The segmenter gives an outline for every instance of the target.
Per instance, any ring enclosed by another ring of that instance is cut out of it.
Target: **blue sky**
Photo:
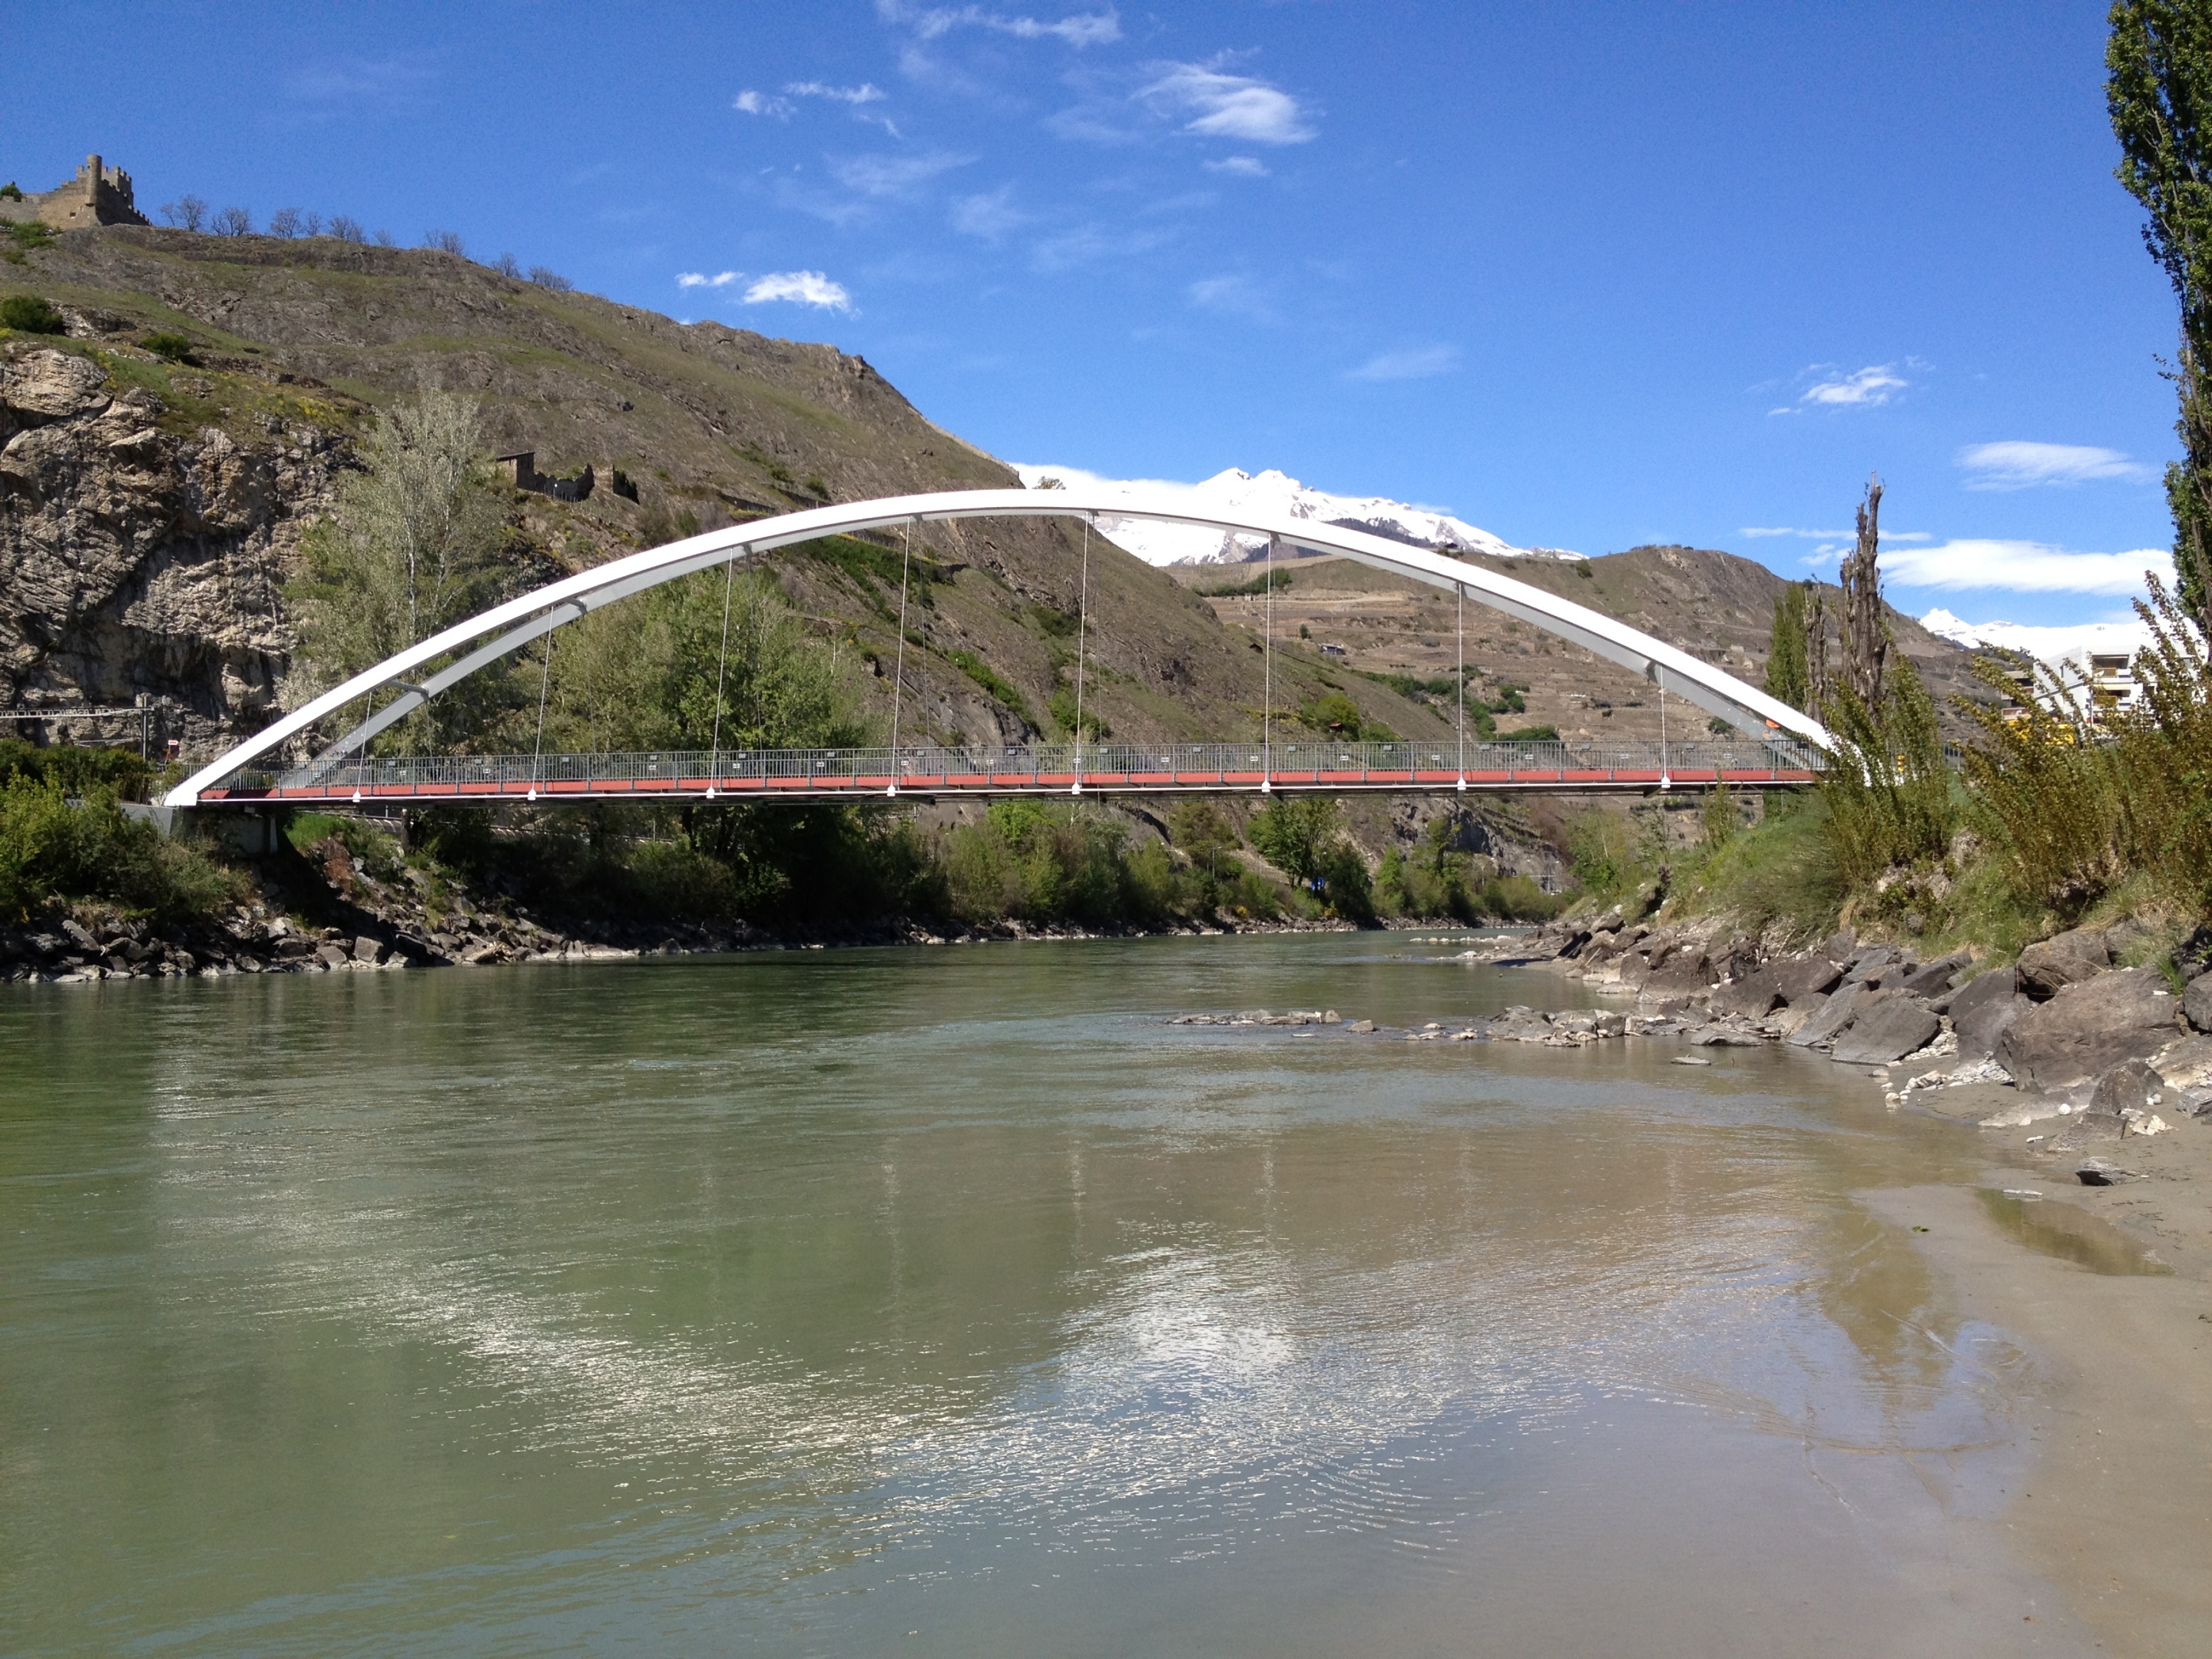
[[[933,419],[1006,459],[1189,480],[1229,467],[1279,467],[1320,488],[1437,504],[1514,541],[1603,552],[1657,539],[1728,548],[1798,574],[1844,532],[1867,475],[1883,476],[1893,598],[1905,607],[2054,624],[2122,612],[2136,573],[2170,535],[2157,474],[2173,448],[2172,396],[2154,359],[2172,340],[2172,302],[2118,185],[2101,95],[2102,7],[2081,3],[1234,3],[1036,9],[867,0],[787,6],[158,5],[104,9],[90,47],[82,9],[15,0],[7,32],[12,63],[85,65],[83,73],[14,76],[0,119],[0,173],[47,188],[94,148],[132,171],[149,208],[189,191],[221,204],[345,212],[408,243],[450,228],[481,258],[509,251],[623,301],[836,344],[866,356]]]

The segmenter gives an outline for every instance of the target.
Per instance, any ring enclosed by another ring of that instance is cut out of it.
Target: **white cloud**
[[[1192,304],[1221,314],[1240,316],[1254,321],[1270,322],[1276,317],[1261,289],[1247,276],[1232,274],[1199,280],[1190,284],[1187,291]]]
[[[793,107],[787,99],[764,94],[754,89],[747,88],[740,91],[732,101],[732,107],[742,112],[757,115],[768,115],[787,120],[793,112]]]
[[[702,287],[722,288],[741,280],[743,274],[733,270],[726,270],[709,277],[700,272],[682,272],[676,278],[679,288],[689,289]]]
[[[831,174],[841,184],[866,196],[881,198],[906,197],[940,173],[969,164],[975,158],[940,152],[924,155],[865,155],[831,164]]]
[[[1381,382],[1431,378],[1452,372],[1459,366],[1460,353],[1457,346],[1438,343],[1380,354],[1348,373],[1347,378],[1358,380]]]
[[[1851,374],[1826,379],[1815,382],[1801,393],[1796,404],[1770,410],[1771,416],[1798,412],[1804,407],[1877,407],[1892,401],[1896,393],[1906,388],[1910,383],[1896,373],[1895,364],[1865,367]],[[1818,368],[1808,373],[1822,373]]]
[[[1049,21],[1023,15],[992,12],[974,5],[954,7],[915,7],[896,0],[878,0],[878,13],[884,21],[908,27],[922,40],[933,40],[961,28],[978,28],[1022,39],[1056,39],[1076,48],[1115,41],[1121,35],[1117,14],[1111,7],[1102,12],[1077,14]]]
[[[787,94],[836,101],[856,106],[884,100],[886,94],[871,83],[865,82],[855,88],[842,88],[817,82],[795,82],[786,84],[784,90]]]
[[[2033,626],[2001,621],[1972,624],[1939,606],[1918,619],[1930,632],[1968,647],[1984,646],[2023,652],[2056,667],[2064,663],[2085,669],[2089,655],[2124,652],[2131,656],[2150,644],[2149,629],[2135,617],[2059,626]]]
[[[1809,540],[1855,542],[1856,531],[1850,529],[1818,530],[1782,526],[1742,527],[1738,533],[1751,538],[1792,538]],[[1935,539],[1929,532],[1910,532],[1885,530],[1881,532],[1881,542],[1885,547],[1893,543],[1924,543]],[[1823,548],[1815,558],[1835,550],[1832,548]]]
[[[2063,592],[2125,597],[2142,592],[2146,570],[2172,582],[2171,555],[2163,548],[2108,553],[2075,552],[2030,541],[1972,538],[1884,551],[1882,571],[1890,582],[1910,586],[1949,589],[2000,589],[2025,592]]]
[[[950,223],[957,232],[994,241],[1027,222],[1029,218],[1012,204],[1012,187],[1011,184],[993,191],[959,198],[953,203]]]
[[[1153,66],[1156,78],[1136,95],[1141,100],[1159,112],[1190,117],[1182,129],[1187,133],[1279,145],[1304,143],[1316,136],[1295,98],[1267,82],[1255,78],[1231,75],[1196,64],[1170,63]]]
[[[1095,224],[1085,224],[1035,245],[1031,255],[1031,268],[1044,274],[1063,272],[1104,258],[1127,258],[1150,252],[1170,240],[1164,231],[1144,231],[1119,235],[1110,234]]]
[[[787,301],[851,314],[854,313],[848,290],[819,271],[794,271],[764,275],[750,284],[742,296],[746,306],[776,301]]]
[[[2157,477],[2153,468],[2133,461],[2124,453],[2107,448],[2021,441],[2008,441],[1970,446],[1959,451],[1955,464],[1973,476],[1966,483],[1967,489],[1996,490],[2021,489],[2044,484],[2071,484],[2107,479],[2143,482]]]
[[[1229,157],[1205,161],[1203,165],[1210,171],[1241,176],[1264,178],[1271,176],[1269,169],[1255,157],[1234,155]]]

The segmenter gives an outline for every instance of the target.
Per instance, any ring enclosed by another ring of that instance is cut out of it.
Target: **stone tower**
[[[37,219],[56,230],[115,224],[148,225],[149,222],[135,206],[131,179],[125,171],[106,169],[100,155],[89,155],[73,179],[43,195],[27,197],[21,203],[0,198],[0,216],[21,220]]]

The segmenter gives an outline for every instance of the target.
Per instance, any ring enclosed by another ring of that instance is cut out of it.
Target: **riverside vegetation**
[[[1658,812],[1635,824],[1592,817],[1576,830],[1573,863],[1597,910],[1620,902],[1635,915],[1726,916],[1778,945],[1849,926],[1938,953],[1964,947],[1979,963],[2009,960],[2038,939],[2133,919],[2132,932],[2181,949],[2179,960],[2142,945],[2179,988],[2212,908],[2212,210],[2200,181],[2212,170],[2212,142],[2190,114],[2212,103],[2212,21],[2202,8],[2160,0],[2121,0],[2111,9],[2106,98],[2123,156],[2118,176],[2147,211],[2146,241],[2173,283],[2182,340],[2175,372],[2184,459],[2168,470],[2176,586],[2147,572],[2148,598],[2135,604],[2151,640],[2133,664],[2138,692],[2125,709],[2094,709],[2079,680],[2046,666],[1984,653],[1976,670],[2001,701],[1953,700],[1975,734],[1948,765],[1932,702],[1908,659],[1892,654],[1878,609],[1878,484],[1861,510],[1859,546],[1845,565],[1835,616],[1808,585],[1794,584],[1777,603],[1766,669],[1770,693],[1819,715],[1841,741],[1820,789],[1743,830],[1723,792],[1706,802],[1698,835],[1670,837]]]
[[[600,805],[492,818],[462,809],[415,813],[403,838],[371,824],[303,814],[291,822],[287,844],[330,879],[343,908],[321,942],[348,961],[476,959],[568,948],[568,934],[637,945],[687,927],[701,943],[735,943],[768,932],[1048,927],[1115,929],[1377,920],[1380,914],[1504,918],[1549,915],[1557,904],[1525,878],[1500,878],[1451,846],[1442,820],[1410,859],[1393,853],[1373,878],[1334,802],[1281,798],[1255,814],[1201,800],[1180,802],[1162,826],[1088,805],[997,801],[975,821],[926,824],[887,804]],[[805,617],[769,572],[729,570],[674,582],[590,617],[449,692],[378,738],[378,748],[677,750],[843,747],[883,741],[855,687],[862,658],[852,637]],[[433,391],[377,411],[325,515],[306,532],[287,596],[299,639],[284,696],[301,701],[411,642],[545,578],[541,559],[503,512],[474,404]],[[165,839],[120,807],[155,781],[135,756],[11,744],[0,761],[0,921],[15,927],[16,972],[85,970],[73,937],[40,922],[89,904],[76,922],[198,927],[202,958],[270,965],[324,966],[318,951],[275,952],[255,926],[296,903],[299,884],[228,867],[212,846]],[[471,931],[471,895],[527,918]],[[226,951],[210,935],[219,925],[246,941]]]

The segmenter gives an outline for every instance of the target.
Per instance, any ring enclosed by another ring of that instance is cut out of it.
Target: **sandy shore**
[[[2017,1396],[2020,1423],[2035,1453],[2032,1471],[1998,1521],[2024,1559],[2071,1598],[2066,1617],[2115,1655],[2198,1656],[2212,1650],[2212,1126],[2188,1121],[2172,1133],[2084,1148],[2143,1177],[2111,1188],[2083,1188],[2072,1172],[2081,1153],[2048,1153],[2028,1136],[2053,1127],[2048,1121],[2017,1130],[1981,1131],[1990,1153],[1987,1185],[2043,1194],[2020,1206],[1991,1205],[1973,1191],[1952,1186],[1897,1188],[1863,1195],[1875,1215],[1905,1231],[1936,1270],[1960,1315],[2002,1328],[2029,1352],[2033,1364]],[[2100,1272],[2051,1250],[2111,1261],[2143,1251],[2172,1272],[2160,1277]],[[2009,1230],[2004,1217],[2014,1217],[2045,1244],[2036,1249]]]

